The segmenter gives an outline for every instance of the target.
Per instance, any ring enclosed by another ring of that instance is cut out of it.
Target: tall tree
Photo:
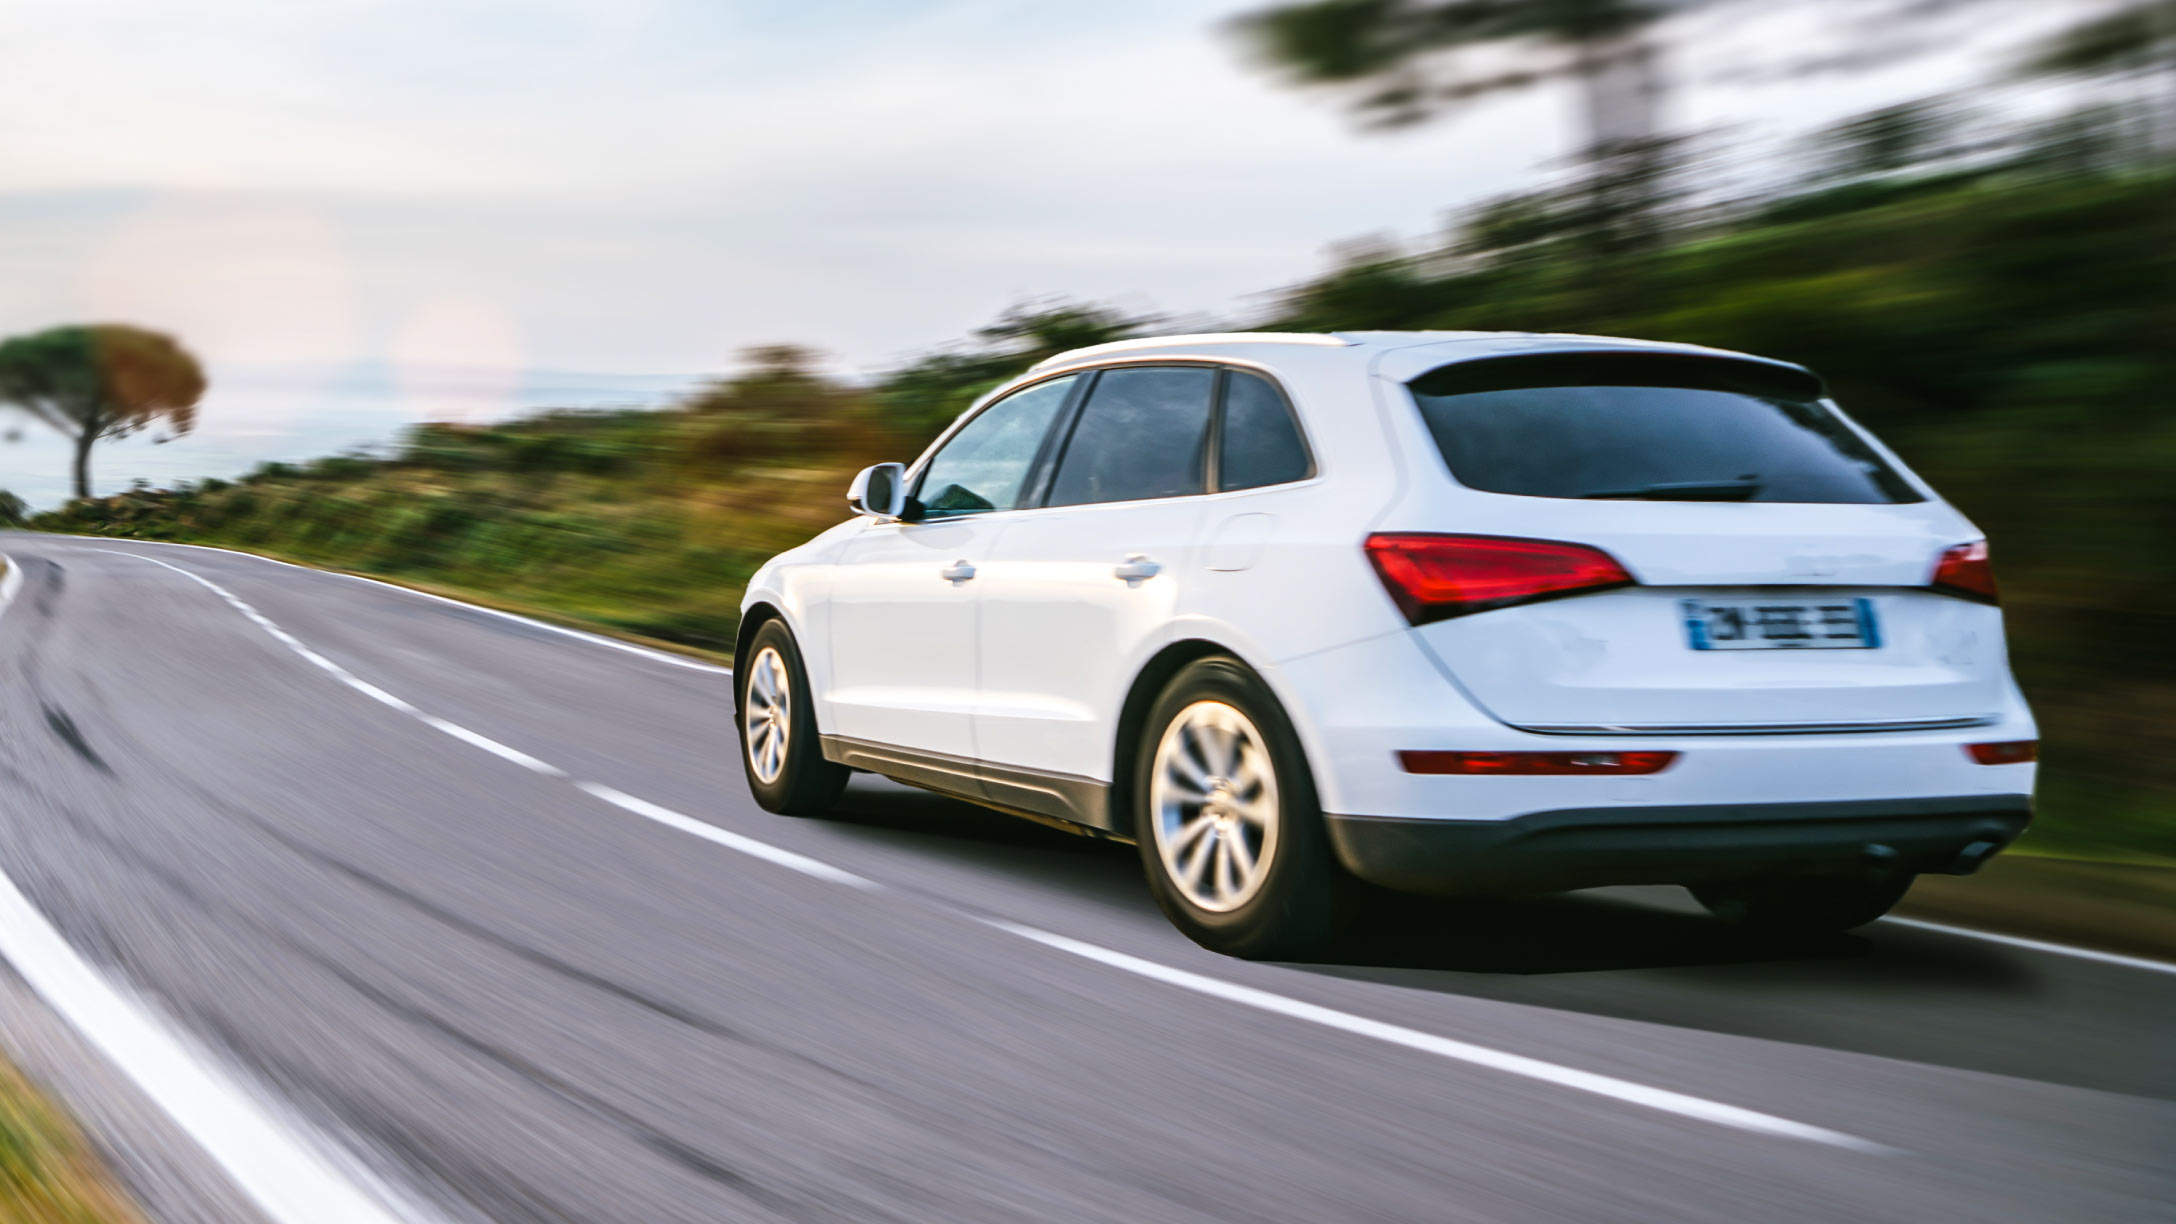
[[[1596,235],[1607,246],[1639,241],[1656,197],[1661,155],[1659,105],[1665,88],[1652,32],[1659,21],[1712,0],[1303,0],[1242,15],[1235,28],[1261,59],[1300,85],[1332,89],[1371,128],[1395,128],[1420,123],[1481,98],[1564,79],[1577,83],[1583,118],[1580,154],[1590,165]],[[1483,67],[1460,53],[1493,52]]]
[[[120,438],[161,422],[174,435],[186,434],[193,424],[195,408],[207,386],[198,362],[169,336],[124,324],[70,325],[0,342],[0,404],[11,405],[69,436],[74,444],[73,471],[75,497],[90,497],[89,458],[92,447],[102,440]]]
[[[1943,99],[1929,98],[1892,105],[1856,115],[1815,132],[1810,142],[1818,164],[1818,172],[1823,178],[1847,180],[1916,170],[1954,150],[1953,136],[1960,123],[1958,112]]]

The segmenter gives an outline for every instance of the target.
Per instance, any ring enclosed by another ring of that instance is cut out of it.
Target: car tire
[[[1716,917],[1751,934],[1798,937],[1838,933],[1875,921],[1897,904],[1913,882],[1910,876],[1869,879],[1825,876],[1777,876],[1703,883],[1688,886],[1694,897]]]
[[[851,770],[824,758],[815,723],[806,672],[792,634],[783,622],[773,619],[759,627],[735,667],[737,740],[749,787],[760,806],[775,814],[812,815],[830,809],[845,787]]]
[[[1147,712],[1131,781],[1136,838],[1149,887],[1166,916],[1186,935],[1211,950],[1253,959],[1298,959],[1324,950],[1334,938],[1348,881],[1331,854],[1310,770],[1291,724],[1261,678],[1235,660],[1220,657],[1195,661],[1174,677]]]

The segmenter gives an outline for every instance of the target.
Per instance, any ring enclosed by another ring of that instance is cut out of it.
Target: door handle
[[[1141,554],[1132,554],[1114,568],[1114,576],[1131,583],[1148,579],[1157,575],[1161,569],[1160,564]]]
[[[973,579],[977,571],[975,567],[966,560],[958,560],[951,565],[942,569],[939,573],[943,579],[954,584]]]

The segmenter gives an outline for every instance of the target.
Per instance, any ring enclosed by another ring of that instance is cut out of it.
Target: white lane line
[[[443,733],[548,777],[567,778],[568,774],[554,766],[454,723],[435,716],[418,714],[421,721]]]
[[[225,588],[193,572],[167,562],[121,550],[101,548],[97,550],[164,567],[204,586],[304,659],[329,672],[342,683],[445,734],[527,768],[554,777],[566,778],[565,772],[502,743],[444,719],[426,714],[410,703],[358,677],[333,660],[313,650]]]
[[[1259,1010],[1417,1051],[1712,1124],[1869,1153],[1894,1154],[1897,1149],[1851,1135],[1705,1099],[1543,1061],[1384,1022],[1176,968],[1028,926],[991,918],[980,918],[985,923],[1036,943],[1158,982]]]
[[[2054,954],[2129,968],[2176,975],[2176,964],[1985,931],[1902,917],[1889,917],[1881,921],[1898,925],[1992,942],[2039,952]]]
[[[28,984],[175,1122],[270,1219],[285,1224],[389,1224],[426,1219],[412,1203],[391,1204],[385,1187],[370,1193],[299,1138],[251,1095],[159,1022],[150,1010],[109,982],[84,960],[7,876],[0,871],[0,952]],[[0,581],[0,615],[4,615],[21,584],[19,567],[3,556],[8,576]]]
[[[824,862],[724,829],[594,782],[576,781],[573,785],[589,794],[639,816],[753,857],[829,882],[872,891],[880,890],[882,886],[874,881]]]
[[[940,907],[1031,941],[1184,989],[1418,1051],[1606,1097],[1658,1111],[1744,1131],[1874,1153],[1896,1150],[1853,1136],[1749,1110],[1422,1032],[1162,965],[1033,928],[976,915],[937,900]],[[705,822],[603,785],[554,771],[577,789],[631,813],[732,850],[827,882],[875,891],[883,885],[833,865]],[[402,703],[415,717],[455,737],[526,765],[535,759]],[[248,613],[255,609],[210,581],[166,562],[118,550],[104,550],[162,566],[189,576]],[[309,650],[259,616],[251,615],[299,653]],[[328,661],[322,664],[346,681],[352,677]]]
[[[248,552],[172,541],[128,540],[129,543],[194,549],[247,558],[305,572],[367,584],[418,598],[431,600],[496,617],[592,644],[628,653],[680,668],[729,674],[730,668],[497,609],[478,604],[362,576],[292,563]],[[66,536],[71,539],[107,541],[113,537],[85,536]],[[121,550],[106,548],[101,550],[123,555],[134,555]]]

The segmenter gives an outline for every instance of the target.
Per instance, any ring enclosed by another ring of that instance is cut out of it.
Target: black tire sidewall
[[[1143,725],[1131,786],[1136,841],[1152,893],[1168,918],[1187,936],[1214,950],[1251,958],[1297,957],[1323,948],[1334,934],[1341,879],[1329,851],[1312,775],[1296,733],[1266,683],[1235,659],[1216,657],[1188,664],[1151,706]],[[1205,700],[1223,701],[1242,712],[1261,733],[1277,783],[1280,809],[1278,843],[1262,887],[1246,904],[1227,912],[1206,911],[1192,904],[1170,879],[1156,844],[1149,794],[1158,742],[1175,717],[1190,704]]]
[[[806,672],[791,630],[781,621],[773,619],[759,628],[735,668],[735,742],[746,779],[759,806],[778,814],[806,814],[827,808],[844,786],[848,770],[823,758]],[[757,777],[748,751],[746,722],[747,688],[753,678],[753,663],[767,647],[777,650],[786,667],[789,686],[789,722],[785,764],[776,779],[767,784]]]

